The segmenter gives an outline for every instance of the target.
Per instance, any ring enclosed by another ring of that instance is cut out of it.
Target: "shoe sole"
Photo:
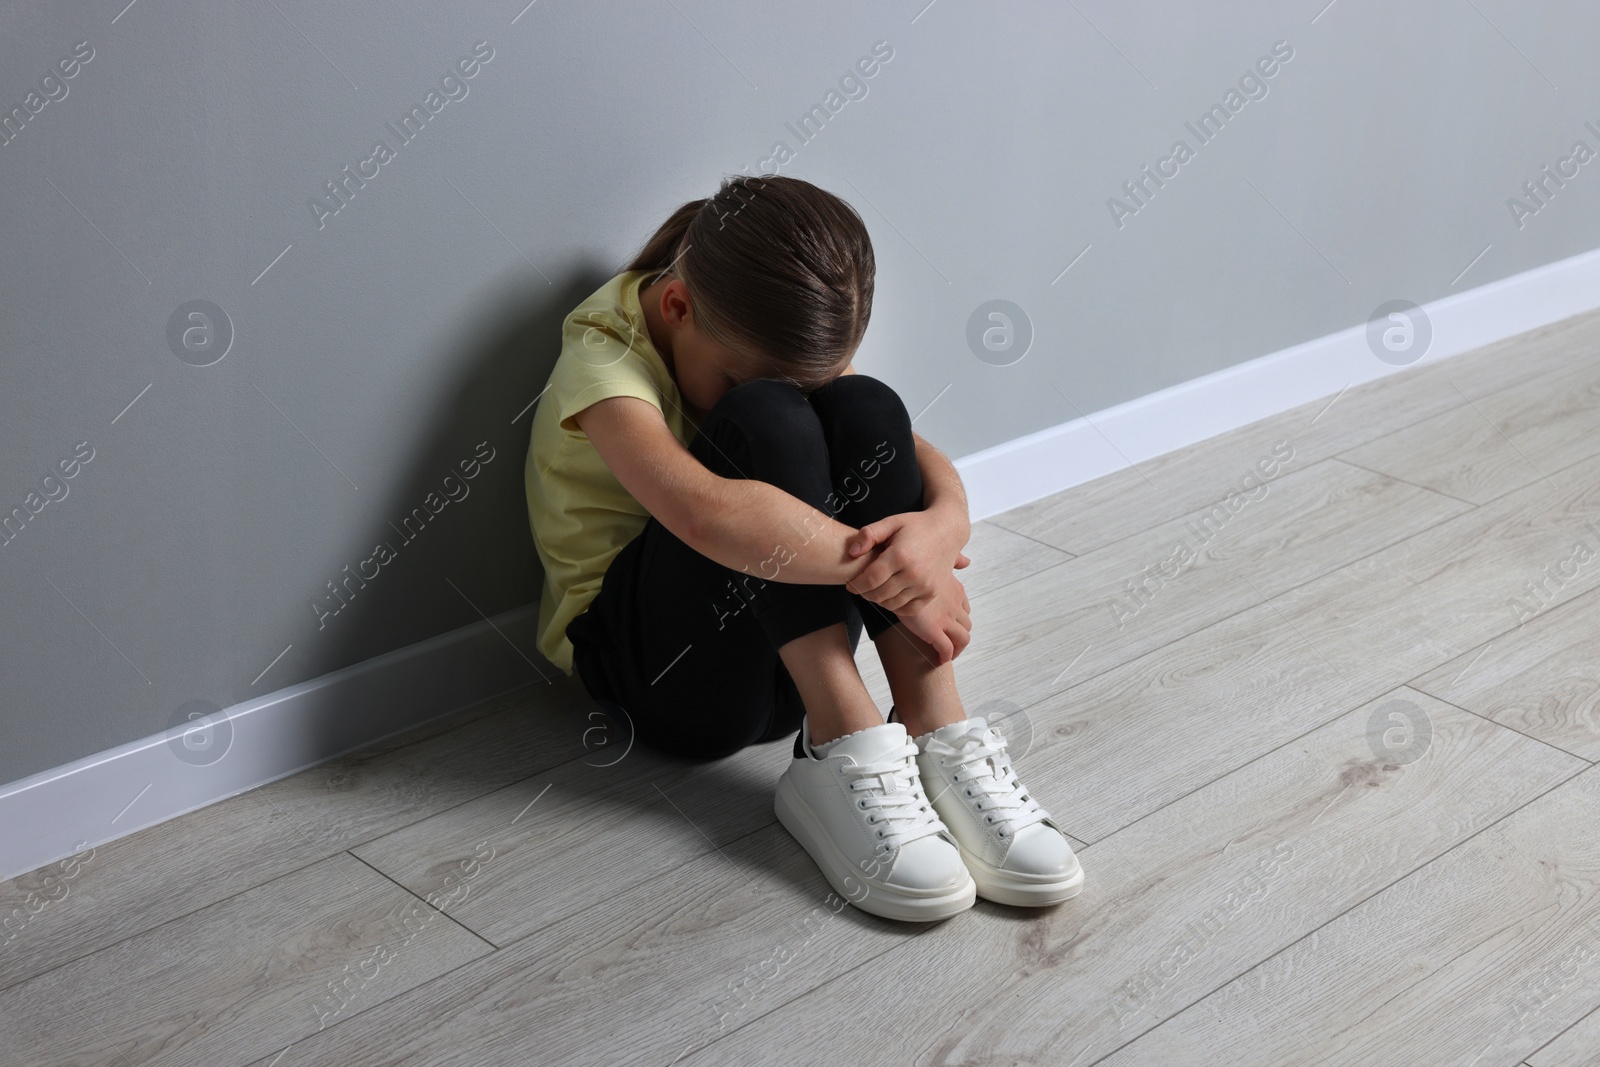
[[[915,922],[928,922],[946,919],[969,909],[974,905],[977,893],[976,883],[969,873],[964,882],[953,890],[931,891],[925,894],[872,882],[857,873],[787,777],[779,779],[774,804],[775,812],[780,822],[811,856],[833,889],[844,899],[863,911],[890,919]],[[855,888],[849,888],[848,882],[855,882]]]
[[[1085,881],[1085,873],[1080,864],[1076,868],[1075,873],[1064,879],[1050,879],[1045,876],[1032,876],[998,869],[987,864],[958,843],[962,858],[977,885],[977,894],[992,902],[1022,907],[1034,907],[1054,905],[1075,897],[1081,892]]]

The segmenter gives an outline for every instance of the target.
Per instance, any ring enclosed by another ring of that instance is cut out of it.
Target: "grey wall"
[[[859,366],[895,385],[915,414],[942,392],[917,429],[956,457],[1073,418],[1086,413],[1360,322],[1387,299],[1426,301],[1600,246],[1600,162],[1590,163],[1519,226],[1506,200],[1600,126],[1599,9],[1579,3],[1456,2],[1116,3],[818,2],[756,5],[719,0],[503,3],[111,3],[11,6],[0,41],[0,109],[22,108],[0,153],[0,313],[6,379],[0,406],[0,513],[28,514],[0,551],[0,783],[159,731],[191,700],[224,707],[537,599],[540,577],[521,498],[528,415],[556,355],[558,322],[680,201],[712,192],[722,173],[759,169],[779,139],[795,154],[780,167],[849,198],[869,222],[879,263],[876,310]],[[1020,305],[1034,333],[1027,357],[1000,367],[968,348],[968,318],[992,298]],[[1208,145],[1186,129],[1282,40],[1294,51]],[[388,130],[480,41],[494,52],[406,145]],[[806,145],[788,129],[881,41],[894,52]],[[211,301],[231,322],[231,345],[175,354],[168,323],[195,300]],[[1184,138],[1195,154],[1134,216],[1114,222],[1107,201]],[[338,212],[319,221],[309,202],[383,139],[396,151]],[[386,539],[398,553],[342,612],[320,621],[312,604]],[[447,484],[458,495],[408,544],[393,526]],[[444,481],[480,444],[493,458],[469,481]],[[94,55],[63,80],[57,65],[85,40]]]

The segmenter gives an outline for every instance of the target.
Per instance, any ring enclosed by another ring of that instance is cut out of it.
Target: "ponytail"
[[[670,266],[679,253],[683,238],[693,221],[707,202],[705,198],[684,203],[664,222],[623,270],[627,271],[648,270],[663,270]]]

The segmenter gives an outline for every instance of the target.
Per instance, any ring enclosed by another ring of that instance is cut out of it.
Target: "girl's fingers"
[[[909,582],[895,583],[893,592],[878,601],[883,606],[890,610],[897,611],[927,599],[927,595],[919,595],[913,584]],[[883,589],[887,590],[891,584],[886,582]]]

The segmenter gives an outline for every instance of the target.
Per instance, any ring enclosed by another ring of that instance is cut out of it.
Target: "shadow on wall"
[[[307,609],[314,621],[311,678],[538,601],[544,580],[529,526],[523,475],[536,398],[545,387],[560,352],[562,322],[572,309],[613,276],[602,267],[587,265],[571,270],[565,282],[534,287],[523,302],[505,307],[478,336],[463,339],[454,383],[441,389],[429,423],[409,428],[399,439],[409,476],[373,513],[372,524],[386,534],[384,542],[356,552],[322,587],[323,597]],[[529,631],[504,653],[534,683],[566,677],[533,648]],[[314,591],[321,576],[310,576],[306,587]],[[330,722],[328,742],[339,731]]]

